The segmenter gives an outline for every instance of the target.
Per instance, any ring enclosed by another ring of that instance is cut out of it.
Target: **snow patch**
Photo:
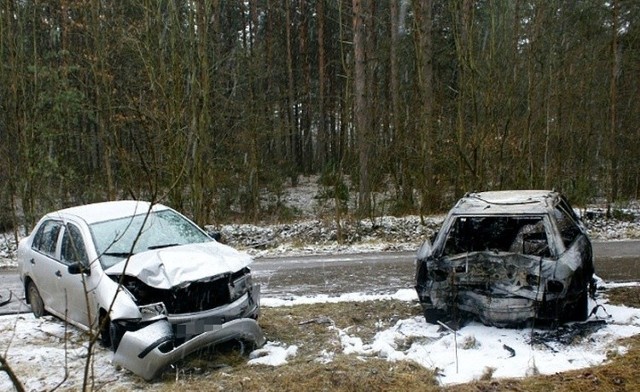
[[[287,364],[289,358],[296,356],[298,348],[296,345],[285,347],[280,343],[272,342],[267,342],[263,347],[250,353],[248,364],[251,365],[257,365],[280,366]]]
[[[417,292],[413,289],[402,289],[392,294],[375,294],[353,293],[346,293],[336,296],[323,294],[312,296],[293,296],[286,298],[271,298],[267,297],[261,298],[261,306],[268,307],[275,307],[292,306],[308,304],[327,303],[360,302],[379,300],[417,301]]]

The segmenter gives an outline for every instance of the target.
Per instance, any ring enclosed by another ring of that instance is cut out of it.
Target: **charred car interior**
[[[462,322],[474,318],[488,325],[503,327],[533,325],[555,325],[565,322],[586,320],[588,313],[588,295],[595,290],[592,249],[583,224],[570,206],[565,197],[554,191],[530,191],[498,191],[467,194],[452,208],[432,242],[426,240],[418,251],[416,270],[416,289],[427,321],[433,323],[440,321]]]

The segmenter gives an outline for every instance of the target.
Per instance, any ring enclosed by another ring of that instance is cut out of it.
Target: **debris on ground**
[[[606,320],[587,320],[589,321],[570,323],[561,325],[554,329],[539,331],[534,331],[531,335],[530,344],[547,346],[553,350],[554,349],[548,345],[551,343],[558,343],[564,345],[569,345],[588,337],[607,325]]]

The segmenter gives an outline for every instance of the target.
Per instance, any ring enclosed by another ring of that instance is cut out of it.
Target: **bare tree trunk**
[[[102,158],[102,162],[105,178],[106,176],[106,196],[108,200],[114,200],[116,197],[116,193],[111,162],[111,147],[109,125],[109,119],[112,115],[111,95],[109,78],[109,74],[105,62],[105,57],[101,54],[106,52],[105,38],[101,30],[102,23],[100,21],[101,2],[94,0],[91,7],[92,17],[93,38],[95,62],[93,71],[95,91],[95,110],[94,112],[99,144],[102,146],[101,151],[97,151]]]
[[[393,142],[391,154],[397,154],[405,159],[395,160],[393,167],[400,199],[398,203],[402,209],[411,208],[413,205],[413,188],[411,170],[409,163],[410,151],[408,140],[406,127],[402,125],[401,126],[399,72],[398,47],[400,43],[400,36],[399,13],[398,2],[403,0],[390,0],[390,17],[391,21],[390,26],[391,31],[390,38],[391,41],[389,54],[390,58],[390,71],[389,78],[390,82],[392,138]]]
[[[620,71],[620,56],[618,52],[618,29],[619,7],[618,0],[613,0],[612,5],[612,19],[611,62],[610,99],[610,135],[609,139],[610,175],[610,188],[609,203],[615,202],[618,197],[618,187],[619,183],[618,174],[618,153],[617,142],[618,138],[617,125],[617,82]]]
[[[420,186],[422,192],[421,213],[432,210],[437,207],[434,176],[433,141],[435,137],[433,130],[433,46],[432,32],[433,28],[432,13],[432,0],[426,0],[413,3],[417,6],[415,13],[418,35],[417,53],[418,81],[420,88],[421,107],[419,109],[421,121],[418,123],[420,147],[420,166],[423,170]]]
[[[354,69],[354,91],[355,99],[354,103],[355,123],[359,155],[359,211],[364,216],[369,215],[371,208],[371,203],[370,196],[371,190],[369,173],[370,165],[370,132],[368,129],[367,92],[366,57],[365,53],[366,42],[365,11],[369,11],[367,0],[353,0],[353,34],[354,56],[355,60]]]
[[[289,1],[285,0],[286,28],[287,71],[287,115],[289,135],[288,134],[289,146],[289,173],[292,185],[297,185],[297,177],[296,168],[299,161],[298,157],[299,151],[298,147],[299,143],[298,131],[296,113],[293,106],[295,105],[295,89],[293,69],[293,49],[292,45],[291,16],[291,6]]]
[[[324,33],[325,29],[324,0],[317,0],[316,7],[316,12],[318,20],[317,24],[318,56],[318,130],[317,151],[315,160],[318,168],[323,168],[326,163],[327,157],[327,144],[328,140],[326,126],[325,99],[326,69]]]
[[[299,28],[299,48],[300,52],[298,57],[301,62],[302,72],[302,77],[300,103],[302,109],[300,125],[301,145],[301,168],[306,175],[310,174],[313,170],[313,154],[311,128],[311,116],[312,112],[311,103],[311,59],[309,53],[310,47],[309,42],[308,23],[309,13],[307,10],[307,4],[306,0],[299,0],[300,27]]]

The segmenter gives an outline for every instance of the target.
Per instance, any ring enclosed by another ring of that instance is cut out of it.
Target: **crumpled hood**
[[[136,277],[149,286],[161,289],[167,289],[228,272],[235,272],[249,265],[253,260],[248,254],[240,252],[231,247],[214,241],[205,243],[183,245],[141,252],[130,257],[127,265],[125,259],[104,271],[109,275],[121,275],[124,271],[125,275]]]

